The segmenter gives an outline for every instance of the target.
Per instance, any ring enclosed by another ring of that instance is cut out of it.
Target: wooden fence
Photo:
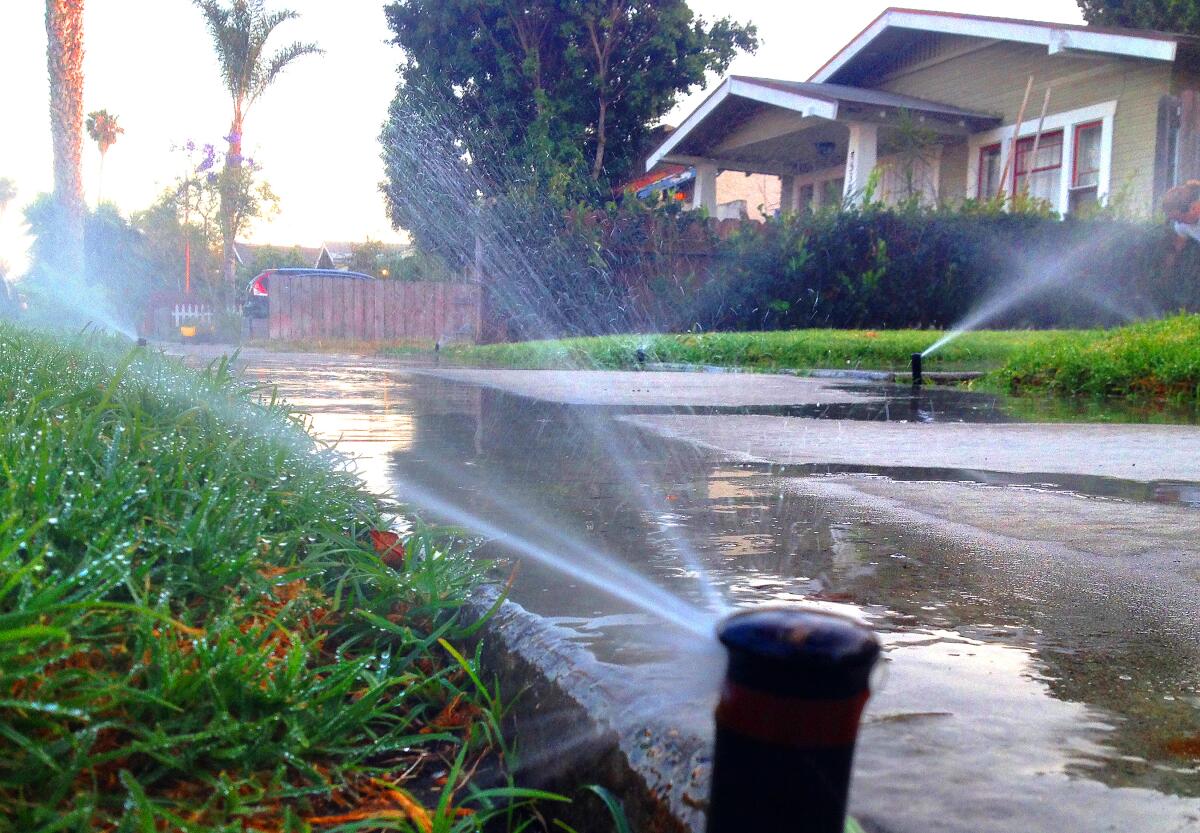
[[[276,275],[270,279],[268,329],[270,339],[297,341],[335,340],[350,341],[416,341],[429,342],[478,341],[481,327],[481,294],[479,285],[470,283],[435,283],[353,279],[338,277]]]

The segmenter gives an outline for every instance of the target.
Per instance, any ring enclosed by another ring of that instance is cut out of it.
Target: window
[[[995,144],[980,149],[979,178],[977,193],[978,198],[984,200],[994,198],[1000,192],[1001,163],[1001,144]]]
[[[1097,202],[1101,160],[1102,122],[1092,122],[1075,126],[1074,132],[1074,154],[1073,171],[1069,197],[1070,202],[1069,209],[1073,212],[1083,206]]]
[[[914,156],[910,155],[893,157],[881,160],[877,166],[880,172],[879,185],[879,196],[885,204],[894,205],[913,199],[924,205],[936,205],[938,196],[939,156],[940,147],[920,155]]]
[[[813,208],[814,192],[814,184],[809,184],[799,185],[798,200],[798,210],[801,212],[811,212]]]
[[[1059,198],[1063,151],[1063,130],[1058,130],[1038,137],[1030,136],[1018,140],[1015,151],[1013,189],[1014,194],[1027,193],[1031,197],[1049,202],[1055,209],[1059,209]]]
[[[1047,114],[1042,120],[1023,121],[1020,133],[1014,134],[1014,125],[1010,124],[972,135],[967,141],[969,177],[964,190],[969,196],[986,200],[999,194],[1027,196],[1032,199],[1046,201],[1054,212],[1065,216],[1076,208],[1105,199],[1110,187],[1112,143],[1116,101],[1108,101],[1073,110]],[[1170,133],[1158,138],[1166,144],[1170,138]],[[1159,147],[1156,153],[1163,154],[1170,147]]]
[[[837,206],[841,206],[844,198],[844,178],[829,179],[821,184],[822,190],[822,198],[821,203],[823,207]]]

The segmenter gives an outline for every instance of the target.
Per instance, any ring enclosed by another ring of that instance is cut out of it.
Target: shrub
[[[1108,217],[1059,220],[1033,213],[1007,213],[973,202],[957,209],[887,208],[875,205],[845,211],[779,216],[760,226],[746,225],[718,246],[716,274],[700,290],[693,307],[676,325],[694,320],[707,329],[737,330],[812,327],[946,328],[985,305],[995,310],[983,323],[992,328],[1110,325],[1172,309],[1200,307],[1200,257],[1189,250],[1173,271],[1165,268],[1169,247],[1166,233],[1152,225]]]

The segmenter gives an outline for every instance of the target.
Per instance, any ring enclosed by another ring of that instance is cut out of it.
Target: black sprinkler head
[[[923,384],[922,365],[923,358],[921,353],[912,353],[911,358],[912,384],[918,386]]]
[[[718,627],[718,637],[729,651],[729,663],[716,713],[716,736],[707,833],[729,833],[754,830],[758,833],[843,833],[852,759],[862,710],[868,698],[870,676],[881,649],[872,630],[843,616],[800,608],[766,607],[733,614]]]
[[[136,341],[136,347],[143,348],[148,346],[148,340],[144,337],[138,337]]]
[[[646,360],[647,356],[645,351],[642,347],[638,347],[635,354],[637,362],[640,364],[644,364]]]

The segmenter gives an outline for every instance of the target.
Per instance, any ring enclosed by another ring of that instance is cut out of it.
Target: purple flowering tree
[[[225,275],[229,282],[233,282],[235,261],[233,248],[236,237],[234,202],[241,187],[240,178],[232,173],[243,167],[243,122],[250,107],[294,60],[305,55],[323,53],[315,43],[294,42],[270,54],[266,50],[266,45],[275,29],[284,22],[297,18],[298,14],[292,10],[267,11],[264,0],[193,0],[201,11],[213,42],[224,84],[231,97],[233,109],[230,131],[224,138],[228,145],[221,177],[223,260]]]
[[[189,141],[171,148],[184,156],[184,173],[161,197],[158,206],[174,217],[182,247],[179,251],[183,265],[182,285],[197,287],[214,303],[222,307],[231,307],[236,303],[239,286],[225,271],[222,259],[225,227],[232,230],[232,240],[244,234],[252,220],[270,217],[278,212],[278,199],[267,182],[260,178],[261,167],[247,156],[235,166],[226,165],[226,154],[218,150],[214,144]],[[207,264],[222,264],[217,268],[208,268]]]

